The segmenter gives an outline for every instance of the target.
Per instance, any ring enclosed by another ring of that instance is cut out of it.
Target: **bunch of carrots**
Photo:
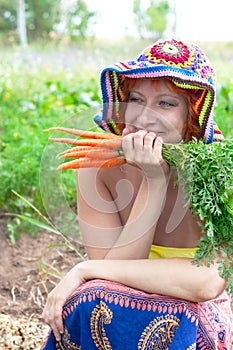
[[[110,167],[124,164],[126,161],[124,157],[121,145],[122,145],[122,136],[109,133],[98,132],[81,130],[77,129],[61,127],[52,127],[43,131],[61,131],[79,137],[78,139],[70,138],[49,138],[49,140],[69,144],[75,147],[73,147],[68,149],[59,154],[58,153],[58,158],[73,159],[60,165],[57,170],[75,169],[91,167]],[[171,155],[171,145],[163,145],[163,157],[170,165],[174,165],[173,162],[175,157]],[[181,151],[180,147],[178,151]]]
[[[78,139],[68,138],[49,138],[49,140],[70,144],[75,147],[66,150],[58,155],[59,158],[74,159],[60,165],[57,170],[75,169],[91,167],[109,167],[124,164],[125,162],[121,147],[122,140],[122,136],[118,136],[113,134],[109,134],[100,132],[89,131],[60,127],[53,127],[45,130],[46,131],[61,131],[79,137]]]

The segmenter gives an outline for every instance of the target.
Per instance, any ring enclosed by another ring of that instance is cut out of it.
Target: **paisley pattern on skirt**
[[[63,315],[65,330],[61,342],[56,342],[52,331],[48,336],[42,350],[68,349],[91,350],[99,349],[105,350],[231,350],[233,345],[233,332],[232,328],[233,320],[229,297],[225,292],[218,298],[208,302],[200,303],[194,303],[179,299],[154,294],[150,294],[125,286],[121,284],[103,280],[92,280],[80,286],[67,301],[63,309]]]

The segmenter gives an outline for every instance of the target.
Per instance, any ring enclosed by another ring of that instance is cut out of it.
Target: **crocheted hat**
[[[212,118],[215,101],[215,93],[216,89],[215,82],[215,73],[206,55],[197,45],[184,43],[184,42],[173,39],[171,40],[159,40],[144,50],[135,60],[123,61],[106,68],[101,73],[100,80],[102,93],[103,107],[102,115],[94,118],[97,124],[103,129],[116,134],[120,134],[124,126],[119,118],[119,104],[124,101],[121,88],[124,77],[133,78],[151,78],[149,79],[159,78],[170,79],[176,86],[186,89],[193,89],[195,92],[195,106],[199,116],[199,123],[207,144],[215,141],[219,141],[223,139],[222,134],[217,125]]]

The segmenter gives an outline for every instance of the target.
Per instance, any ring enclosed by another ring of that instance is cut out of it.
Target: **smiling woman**
[[[156,137],[161,136],[165,143],[178,143],[182,140],[184,135],[182,133],[183,127],[187,120],[188,112],[187,104],[182,95],[180,95],[170,91],[165,80],[161,80],[157,83],[159,91],[156,91],[153,87],[151,81],[145,79],[135,85],[135,88],[131,90],[125,112],[125,124],[129,131],[130,132],[136,132],[145,129],[150,132],[154,133]]]
[[[125,101],[129,102],[127,109],[127,115],[129,115],[128,123],[135,128],[136,126],[133,122],[132,116],[136,114],[131,112],[131,109],[137,109],[137,114],[144,110],[149,115],[145,117],[144,113],[141,115],[142,121],[153,124],[156,118],[160,121],[164,111],[180,108],[183,104],[184,109],[181,113],[182,117],[182,131],[180,130],[178,135],[177,133],[179,129],[175,128],[176,132],[177,143],[181,135],[186,141],[190,141],[194,137],[200,140],[200,128],[197,119],[197,113],[194,108],[195,94],[195,90],[185,90],[175,85],[168,78],[161,81],[156,80],[144,81],[145,88],[141,93],[137,88],[137,78],[126,78],[123,83],[123,90],[125,90]],[[147,93],[152,91],[150,85],[158,92],[157,98],[152,102],[152,106],[146,106],[146,103],[150,94]],[[160,130],[156,130],[150,129],[150,131],[156,131],[156,136],[162,136],[164,142],[167,142],[165,135],[162,129]],[[169,127],[169,118],[163,118],[164,122]],[[158,111],[156,115],[153,103],[157,106]],[[143,128],[143,125],[138,125],[137,129]],[[185,117],[189,114],[189,118]],[[135,107],[132,106],[134,103]]]
[[[111,141],[120,141],[125,163],[106,168],[78,169],[77,176],[78,211],[79,224],[88,259],[74,266],[49,295],[42,315],[53,331],[44,346],[45,350],[66,349],[99,349],[140,350],[153,349],[168,350],[209,349],[214,350],[232,348],[232,325],[233,317],[227,292],[225,276],[219,274],[219,250],[209,266],[194,265],[193,260],[199,244],[205,233],[202,225],[203,215],[194,215],[186,199],[183,184],[176,169],[170,167],[163,153],[163,143],[180,143],[194,147],[195,143],[188,141],[195,137],[206,150],[208,145],[223,140],[223,135],[212,118],[215,99],[215,74],[206,55],[198,46],[181,41],[161,39],[144,49],[136,59],[120,62],[104,69],[101,74],[101,82],[103,105],[101,113],[95,120],[101,128],[115,135]],[[226,229],[231,232],[231,224]],[[193,168],[189,163],[187,169]]]

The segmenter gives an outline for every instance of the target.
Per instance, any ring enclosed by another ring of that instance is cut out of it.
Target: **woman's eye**
[[[136,97],[129,97],[129,102],[132,103],[137,103],[142,104],[143,102],[144,101],[140,98]]]
[[[163,107],[173,107],[176,105],[174,103],[163,100],[162,99],[159,103],[160,106]]]

